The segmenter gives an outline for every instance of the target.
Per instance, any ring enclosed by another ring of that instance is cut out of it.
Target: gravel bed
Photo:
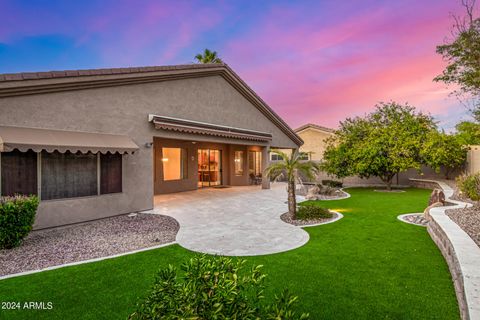
[[[473,239],[476,244],[480,247],[480,207],[476,206],[472,206],[474,207],[466,208],[454,209],[446,210],[446,214],[456,223]]]
[[[0,250],[0,276],[27,271],[41,269],[52,266],[118,254],[167,243],[174,241],[179,227],[176,220],[167,216],[148,214],[139,214],[130,216],[124,215],[73,225],[31,232],[20,247],[8,250]]]
[[[417,225],[422,226],[427,226],[428,222],[428,221],[423,214],[407,214],[409,215],[405,215],[400,219],[402,219],[407,222]]]
[[[287,223],[297,226],[302,226],[315,224],[322,223],[334,220],[338,216],[336,212],[332,212],[332,217],[330,218],[311,219],[309,220],[295,220],[289,212],[286,212],[280,216],[281,220]]]

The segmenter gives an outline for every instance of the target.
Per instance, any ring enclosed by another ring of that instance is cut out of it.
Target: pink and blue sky
[[[371,111],[378,101],[406,102],[432,114],[443,128],[450,129],[461,119],[469,119],[466,110],[450,93],[452,89],[431,80],[442,71],[445,64],[435,52],[436,45],[443,43],[450,34],[452,24],[451,13],[462,13],[461,0],[309,1],[174,1],[121,0],[83,1],[0,0],[0,73],[114,67],[180,64],[193,62],[193,56],[207,48],[213,49],[279,114],[294,128],[308,122],[336,128],[339,120]]]

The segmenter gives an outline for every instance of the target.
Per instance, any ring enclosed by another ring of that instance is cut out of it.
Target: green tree
[[[442,167],[445,171],[445,178],[449,180],[449,175],[454,169],[459,167],[465,163],[467,152],[467,147],[461,143],[457,136],[448,134],[434,130],[432,130],[428,135],[420,154],[425,163],[439,173]]]
[[[456,124],[456,135],[459,141],[463,145],[480,145],[480,124],[475,122],[464,121]]]
[[[208,49],[205,49],[203,53],[200,53],[195,56],[195,60],[196,59],[198,63],[222,63],[223,61],[219,58],[217,53],[216,51],[212,51]]]
[[[463,17],[454,16],[453,40],[445,44],[437,46],[437,53],[441,54],[447,65],[441,75],[437,76],[434,80],[444,82],[444,83],[457,85],[459,89],[454,92],[461,96],[468,95],[466,96],[473,98],[474,104],[473,112],[475,117],[479,119],[480,113],[479,107],[480,87],[480,18],[474,16],[475,0],[462,0],[462,3],[466,9],[466,15]]]
[[[349,118],[340,123],[340,128],[333,137],[327,140],[327,146],[323,156],[322,169],[332,175],[342,178],[353,175],[357,175],[362,178],[368,178],[372,176],[379,177],[385,184],[388,190],[391,190],[392,180],[396,174],[411,168],[420,169],[421,163],[420,150],[427,134],[436,127],[431,116],[416,112],[414,108],[407,104],[401,105],[395,102],[385,103],[376,104],[376,110],[364,117]]]
[[[270,164],[265,170],[265,176],[266,176],[272,179],[276,179],[282,176],[286,178],[287,182],[288,200],[288,207],[290,215],[296,220],[296,197],[295,199],[296,181],[300,174],[309,179],[315,179],[320,169],[318,163],[311,161],[302,161],[302,157],[306,155],[304,153],[296,151],[292,152],[290,156],[283,152],[276,150],[272,150],[272,153],[279,155],[282,160]]]

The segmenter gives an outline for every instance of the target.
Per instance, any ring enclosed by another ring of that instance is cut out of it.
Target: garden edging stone
[[[425,188],[430,188],[438,186],[442,189],[445,194],[445,198],[454,205],[437,207],[430,207],[427,212],[431,218],[428,224],[427,230],[447,261],[453,280],[462,319],[467,320],[476,320],[480,319],[480,249],[467,233],[448,217],[445,212],[445,210],[472,206],[471,204],[451,199],[454,191],[451,187],[441,181],[422,179],[410,179],[414,185]]]

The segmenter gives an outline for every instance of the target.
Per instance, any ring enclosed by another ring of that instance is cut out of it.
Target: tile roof
[[[75,77],[105,75],[112,75],[136,73],[143,73],[163,71],[173,71],[197,69],[203,69],[223,67],[226,65],[222,63],[202,64],[195,64],[190,64],[165,66],[154,66],[138,67],[116,68],[93,69],[73,70],[54,71],[42,72],[30,72],[14,73],[0,74],[0,82],[12,81],[31,80]]]
[[[313,128],[318,130],[327,132],[332,133],[336,132],[335,131],[334,129],[318,125],[310,123],[303,125],[296,129],[294,131],[297,133],[304,130],[308,128]]]

